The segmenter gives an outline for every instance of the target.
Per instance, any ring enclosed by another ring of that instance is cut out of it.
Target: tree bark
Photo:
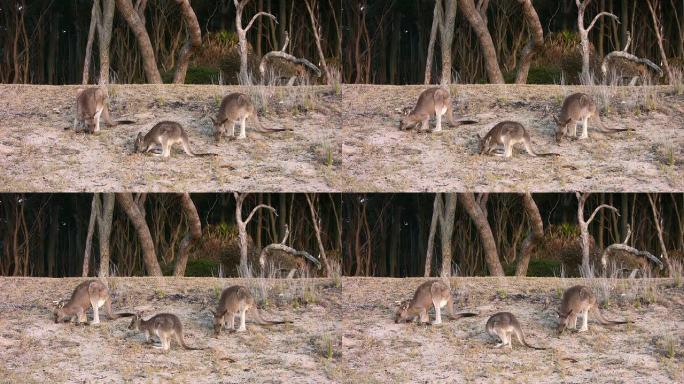
[[[174,276],[181,277],[185,275],[186,267],[190,249],[195,243],[201,239],[202,234],[201,223],[196,207],[188,193],[184,193],[180,195],[181,201],[181,205],[187,220],[188,231],[180,243],[178,253],[178,258],[174,270]]]
[[[440,82],[443,85],[449,85],[452,81],[452,47],[454,34],[456,11],[457,13],[457,0],[444,0],[444,6],[441,13],[442,17],[439,24],[442,61],[442,72]]]
[[[130,0],[116,0],[116,4],[119,10],[133,32],[137,40],[143,62],[143,66],[148,83],[160,84],[162,81],[156,62],[154,51],[148,34],[145,28],[145,25],[134,8]]]
[[[669,276],[672,277],[673,270],[672,269],[672,265],[669,258],[666,245],[664,241],[663,235],[662,222],[662,218],[656,206],[658,202],[659,195],[655,195],[655,199],[649,192],[647,195],[651,208],[655,227],[657,232],[659,243],[661,250],[661,255],[667,265],[668,271]]]
[[[89,80],[89,76],[91,63],[92,52],[92,48],[96,27],[98,17],[100,12],[99,7],[99,0],[94,0],[92,10],[87,43],[86,46],[84,63],[83,67],[82,84],[84,85],[88,84]],[[84,276],[87,276],[87,260],[84,260]],[[87,242],[86,248],[88,248],[88,244]],[[88,249],[85,251],[88,252]]]
[[[495,48],[490,34],[487,28],[487,26],[480,13],[475,6],[473,0],[458,0],[463,13],[476,34],[482,50],[485,62],[485,66],[490,83],[495,84],[501,84],[505,83],[502,73],[499,66]]]
[[[539,210],[530,192],[523,195],[523,204],[526,213],[530,221],[530,233],[523,242],[520,258],[516,267],[516,276],[526,276],[531,255],[544,238],[543,222]]]
[[[243,26],[242,21],[242,17],[245,7],[249,2],[251,0],[233,0],[236,8],[235,22],[238,39],[240,58],[240,73],[239,73],[241,84],[249,84],[251,77],[248,71],[248,51],[246,34],[252,26],[254,22],[258,17],[263,16],[269,17],[276,21],[275,15],[265,12],[259,12],[254,15],[246,27]]]
[[[315,234],[317,241],[320,255],[326,268],[326,276],[330,277],[332,272],[331,266],[325,252],[325,248],[322,241],[321,234],[321,230],[319,224],[319,220],[317,212],[314,206],[315,198],[312,198],[309,194],[305,194],[306,199],[309,207],[312,221],[314,228]]]
[[[433,257],[434,240],[436,229],[441,209],[441,198],[437,194],[434,199],[433,207],[433,211],[429,233],[428,241],[427,246],[425,265],[425,270],[424,277],[430,277],[431,273],[432,255]]]
[[[184,84],[189,63],[190,57],[192,53],[200,48],[202,43],[201,30],[196,15],[191,6],[189,0],[175,0],[179,5],[187,26],[189,36],[181,50],[177,61],[177,65],[173,81],[174,84]]]
[[[662,64],[668,77],[669,84],[672,84],[673,79],[673,75],[670,68],[665,50],[663,44],[663,28],[662,24],[659,20],[659,15],[657,15],[657,10],[659,10],[659,3],[654,4],[654,0],[647,0],[647,4],[652,18],[654,30],[656,35],[656,41],[657,41],[661,58]]]
[[[232,192],[236,201],[235,214],[236,222],[238,229],[238,235],[240,251],[240,268],[243,272],[248,270],[248,240],[246,227],[253,217],[257,210],[261,208],[267,209],[275,213],[276,211],[273,207],[264,204],[260,204],[254,207],[246,219],[243,219],[242,214],[242,208],[244,201],[248,195],[247,193]]]
[[[477,204],[473,193],[460,193],[462,203],[468,214],[473,221],[477,229],[482,242],[485,255],[485,259],[491,276],[504,276],[504,272],[499,259],[495,240],[489,223],[484,213],[479,205]]]
[[[595,208],[589,219],[585,221],[584,216],[584,212],[585,204],[590,194],[588,193],[584,193],[576,192],[576,197],[578,201],[578,209],[577,214],[578,224],[580,229],[582,256],[582,267],[586,274],[590,269],[590,257],[589,234],[588,228],[590,223],[592,222],[598,212],[603,208],[609,209],[616,213],[619,217],[619,211],[613,206],[606,204],[602,204]]]
[[[427,52],[426,61],[425,73],[424,78],[424,84],[427,85],[431,83],[432,69],[434,58],[434,47],[439,23],[437,18],[441,17],[439,10],[441,6],[441,0],[437,0],[434,7],[432,24]],[[429,277],[429,272],[426,268],[426,272]]]
[[[332,84],[332,80],[331,75],[328,68],[322,48],[318,22],[316,20],[314,13],[314,9],[316,5],[315,0],[305,0],[305,4],[310,17],[311,25],[314,36],[314,40],[316,47],[320,60],[321,65],[326,76],[326,80],[328,85]]]
[[[523,84],[527,83],[527,79],[531,63],[534,56],[543,46],[544,42],[543,29],[539,19],[539,17],[531,1],[532,0],[518,0],[521,4],[524,16],[530,30],[531,38],[523,50],[522,55],[517,72],[515,82],[517,84]]]
[[[439,193],[435,197],[436,199],[440,199],[440,207],[441,207],[439,220],[440,230],[440,238],[442,254],[442,263],[440,276],[444,278],[451,277],[452,267],[452,259],[453,255],[452,250],[452,240],[456,207],[458,198],[457,194],[452,193],[448,194]]]
[[[588,84],[591,79],[593,78],[590,71],[590,50],[588,34],[595,25],[595,24],[600,17],[605,16],[611,17],[618,21],[618,16],[608,12],[601,12],[595,16],[589,26],[585,28],[584,17],[587,6],[591,3],[591,0],[575,0],[578,11],[578,17],[577,21],[580,37],[580,41],[582,52],[582,79],[584,83]]]
[[[103,277],[109,276],[110,252],[110,241],[115,201],[115,196],[111,193],[103,193],[97,204],[101,207],[101,211],[98,211],[97,218],[98,236],[100,247],[100,264],[98,272],[98,276]]]
[[[99,195],[94,192],[91,205],[91,211],[88,228],[85,246],[83,263],[82,272],[82,277],[88,277],[89,273],[89,264],[91,256],[92,242],[92,236],[93,236],[96,219],[99,209]]]
[[[144,216],[135,202],[131,193],[116,193],[116,199],[126,213],[129,219],[133,225],[140,241],[143,254],[143,258],[146,268],[147,274],[151,276],[162,276],[162,272],[157,259],[151,234]]]

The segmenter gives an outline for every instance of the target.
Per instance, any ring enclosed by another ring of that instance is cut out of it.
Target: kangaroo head
[[[559,335],[562,334],[567,327],[569,323],[569,321],[572,317],[572,316],[574,312],[572,309],[565,313],[562,313],[558,311],[557,312],[559,319],[559,321],[557,329]]]
[[[128,328],[129,330],[133,330],[138,331],[140,326],[141,321],[141,317],[140,314],[135,314],[132,318],[132,320]]]
[[[213,321],[214,335],[218,336],[220,333],[223,327],[224,323],[224,317],[227,311],[226,310],[222,311],[224,312],[218,313],[212,310],[210,310],[213,316]]]
[[[555,132],[555,134],[556,142],[559,143],[563,137],[567,135],[568,131],[568,127],[572,120],[571,118],[566,119],[568,120],[561,121],[557,118],[554,115],[554,120],[557,126]]]
[[[138,133],[138,134],[135,141],[135,152],[140,152],[144,151],[145,148],[143,148],[144,137],[142,133]]]
[[[410,300],[406,300],[404,301],[399,303],[399,305],[395,313],[394,320],[395,323],[403,322],[409,319],[409,315],[408,310],[410,304]]]

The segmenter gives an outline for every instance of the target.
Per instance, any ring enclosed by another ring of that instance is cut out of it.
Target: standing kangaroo
[[[441,122],[443,115],[446,115],[447,122],[451,125],[455,124],[453,117],[453,111],[451,103],[451,97],[447,89],[440,87],[433,87],[425,90],[420,94],[416,105],[410,113],[400,121],[400,130],[407,130],[412,128],[417,124],[422,122],[421,130],[429,130],[429,117],[434,114],[436,117],[436,126],[434,132],[438,132],[442,130]]]
[[[100,323],[99,314],[99,308],[104,305],[106,313],[110,319],[116,319],[120,317],[129,317],[135,315],[131,313],[122,313],[112,314],[111,304],[111,300],[108,289],[103,283],[97,280],[88,280],[78,285],[74,290],[70,299],[66,303],[60,302],[54,312],[54,319],[55,323],[63,322],[76,316],[76,324],[87,323],[87,319],[86,312],[89,306],[93,308],[93,320],[90,324],[95,325]]]
[[[532,156],[557,156],[560,154],[554,153],[537,153],[532,149],[530,136],[522,124],[511,121],[504,121],[495,125],[483,138],[478,134],[476,135],[479,142],[479,153],[488,155],[495,151],[498,146],[503,146],[503,154],[496,154],[499,156],[503,156],[507,158],[511,157],[513,153],[513,146],[522,142],[528,154]]]
[[[535,347],[530,345],[526,342],[524,334],[516,317],[512,313],[506,312],[500,312],[491,316],[486,323],[486,330],[489,335],[498,338],[501,342],[495,346],[498,348],[507,346],[512,349],[512,335],[515,334],[519,342],[528,348],[540,350],[544,350],[547,348]]]
[[[263,128],[258,118],[256,110],[249,96],[241,93],[231,93],[224,97],[219,108],[216,118],[210,117],[214,126],[214,136],[217,141],[221,139],[225,134],[226,130],[226,123],[231,130],[230,138],[235,136],[235,126],[239,121],[240,127],[240,132],[238,139],[246,139],[246,120],[249,119],[256,125],[258,132],[272,132],[285,131],[290,129],[281,129]]]
[[[454,314],[454,306],[453,299],[448,286],[442,282],[437,280],[433,280],[421,284],[417,289],[412,299],[401,302],[395,313],[394,319],[395,323],[412,321],[419,316],[419,323],[429,323],[428,309],[433,305],[435,309],[435,320],[431,323],[436,325],[442,323],[441,312],[441,308],[446,307],[447,314],[454,320],[464,317],[469,317],[476,316],[478,313],[464,313]]]
[[[159,340],[161,345],[153,347],[162,349],[167,352],[170,348],[171,339],[175,339],[180,346],[187,350],[201,350],[205,348],[193,348],[185,344],[182,324],[180,320],[176,315],[168,313],[160,313],[147,320],[143,320],[139,314],[135,314],[129,327],[130,330],[143,331],[147,342],[151,341],[150,336],[155,335]]]
[[[135,121],[125,120],[111,121],[107,104],[108,94],[106,88],[97,87],[95,88],[78,89],[77,93],[76,114],[73,125],[75,131],[79,131],[79,126],[85,125],[87,133],[97,133],[100,129],[100,116],[109,127],[121,124],[133,124]]]
[[[560,143],[562,138],[566,136],[576,137],[577,131],[577,123],[582,120],[582,133],[579,139],[588,139],[588,121],[590,118],[595,120],[600,131],[604,133],[612,133],[626,131],[634,131],[634,129],[606,129],[600,119],[595,102],[590,96],[584,93],[575,93],[566,97],[561,108],[561,112],[559,118],[553,117],[557,125],[555,132],[556,143]]]
[[[559,322],[557,330],[559,335],[568,327],[576,329],[577,323],[577,317],[581,312],[583,317],[583,322],[579,332],[584,332],[588,330],[588,314],[591,309],[594,312],[601,325],[608,325],[625,324],[629,321],[614,321],[606,320],[598,307],[596,298],[593,292],[587,286],[577,285],[568,289],[564,292],[559,310],[557,311],[559,318]]]
[[[240,325],[236,332],[242,332],[246,331],[246,314],[248,311],[258,325],[269,325],[291,323],[291,321],[267,321],[262,319],[253,297],[249,290],[243,286],[236,285],[226,288],[222,293],[216,311],[211,311],[214,317],[213,323],[215,335],[219,335],[227,321],[227,327],[230,331],[234,330],[235,315],[240,314]]]

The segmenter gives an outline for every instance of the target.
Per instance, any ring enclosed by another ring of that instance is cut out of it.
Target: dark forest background
[[[424,276],[429,235],[434,209],[435,194],[343,194],[343,274],[349,276]],[[471,195],[481,207],[495,243],[495,255],[507,275],[514,275],[523,256],[524,244],[531,232],[530,218],[523,204],[523,196],[519,194],[495,193],[491,194],[452,194],[456,199],[452,240],[447,244],[441,244],[439,227],[435,232],[435,241],[430,275],[440,275],[443,248],[447,247],[452,255],[452,272],[467,276],[492,274],[486,260],[482,237],[474,219],[464,207],[464,195]],[[532,195],[543,225],[543,237],[532,251],[528,267],[524,276],[561,276],[561,265],[566,276],[578,276],[582,258],[578,220],[578,199],[574,193],[544,193]],[[616,208],[620,216],[609,210],[601,209],[589,226],[592,262],[599,264],[597,259],[606,247],[614,243],[622,243],[630,227],[632,234],[627,244],[657,256],[663,253],[659,240],[652,207],[647,194],[615,193],[596,193],[588,196],[584,210],[585,220],[600,204],[608,204]],[[684,194],[651,194],[663,233],[663,240],[670,259],[681,260],[684,252]]]
[[[348,83],[408,84],[423,83],[436,4],[454,4],[453,39],[450,53],[452,74],[461,82],[476,83],[489,81],[483,51],[472,24],[465,15],[464,4],[474,6],[492,40],[498,66],[507,82],[513,81],[530,37],[530,29],[518,0],[277,0],[252,0],[247,3],[243,18],[245,24],[256,12],[271,12],[279,23],[260,16],[247,35],[250,51],[250,70],[255,73],[258,60],[268,51],[281,49],[286,32],[291,40],[286,52],[321,66],[313,28],[306,5],[312,5],[320,38],[322,55],[338,80]],[[67,84],[81,83],[93,0],[0,0],[0,83]],[[592,0],[587,6],[585,20],[586,25],[600,12],[612,12],[618,18],[601,17],[589,34],[592,70],[597,73],[600,59],[613,50],[622,50],[630,34],[632,43],[626,52],[648,59],[662,67],[665,56],[678,76],[684,57],[684,0]],[[577,25],[578,10],[574,0],[536,0],[531,3],[536,11],[543,31],[543,47],[539,47],[531,62],[528,83],[580,82],[577,74],[581,71],[580,38]],[[191,56],[186,83],[235,83],[239,65],[233,0],[192,0],[191,5],[201,30],[202,46]],[[135,6],[144,21],[164,82],[171,82],[177,59],[186,39],[187,27],[177,2],[169,0],[122,0]],[[146,81],[140,54],[133,32],[116,6],[110,50],[112,83],[137,83]],[[443,60],[435,59],[431,74],[433,83],[439,80]],[[91,65],[90,83],[97,77],[98,56],[94,53]],[[626,61],[618,70],[633,73],[640,71]],[[432,58],[441,57],[440,32]],[[662,41],[662,54],[659,44],[659,34]]]
[[[67,193],[63,194],[0,194],[0,275],[61,277],[82,275],[87,235],[92,208],[93,194]],[[316,257],[320,252],[307,197],[312,201],[321,235],[321,240],[327,256],[333,262],[339,263],[341,244],[339,221],[340,194],[248,194],[244,200],[242,212],[245,219],[256,205],[265,204],[275,208],[277,215],[267,209],[259,209],[247,225],[248,249],[252,265],[262,248],[272,243],[280,243],[289,229],[289,236],[285,244],[300,251],[305,251]],[[201,237],[190,246],[185,276],[236,276],[240,262],[240,247],[236,222],[235,197],[230,194],[190,194],[201,225]],[[123,194],[131,197],[140,208],[152,238],[154,254],[165,276],[173,274],[184,238],[189,232],[188,216],[182,208],[181,196],[177,194]],[[146,269],[142,246],[135,227],[118,199],[114,206],[109,246],[110,252],[109,275],[136,276],[151,274]],[[100,256],[98,229],[95,227],[91,254],[89,275],[97,275]],[[312,276],[316,273],[312,266]]]

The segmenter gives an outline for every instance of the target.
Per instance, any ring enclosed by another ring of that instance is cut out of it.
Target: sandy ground
[[[335,191],[334,179],[341,161],[341,146],[336,140],[340,126],[339,95],[335,95],[331,87],[248,87],[156,85],[116,85],[109,87],[111,118],[133,120],[136,124],[104,128],[98,136],[64,130],[73,120],[77,86],[44,86],[0,85],[0,187],[4,191],[29,191],[52,192],[81,191],[98,192],[115,191],[174,192],[178,191],[211,192],[231,190],[250,191]],[[259,114],[264,127],[293,129],[289,132],[259,133],[248,128],[246,140],[215,142],[212,135],[213,127],[208,117],[216,113],[222,96],[235,91],[248,93],[268,106]],[[170,159],[132,153],[134,140],[138,132],[146,132],[161,120],[174,120],[184,126],[195,152],[214,152],[219,156],[190,158],[178,147]]]
[[[670,87],[611,87],[476,85],[456,85],[451,88],[456,118],[476,119],[478,124],[447,127],[440,133],[423,133],[399,131],[398,126],[402,109],[412,108],[424,86],[388,86],[348,85],[343,87],[342,178],[346,190],[355,192],[372,191],[392,192],[399,191],[458,191],[499,192],[514,191],[554,192],[579,190],[596,191],[681,191],[684,186],[684,96]],[[605,135],[593,130],[590,122],[589,140],[564,141],[559,147],[555,144],[553,115],[559,113],[564,96],[577,91],[586,92],[594,96],[600,106],[609,105],[602,113],[602,120],[608,128],[635,128],[636,132]],[[483,136],[497,123],[504,120],[520,121],[529,130],[536,152],[557,152],[561,157],[530,157],[521,149],[510,159],[478,155],[477,133]]]
[[[238,283],[249,286],[255,282],[235,279],[187,278],[108,278],[113,297],[114,311],[128,311],[148,306],[147,314],[170,312],[179,316],[184,326],[186,343],[191,346],[208,348],[200,351],[184,351],[173,342],[170,351],[166,353],[145,344],[143,334],[128,329],[130,319],[102,320],[101,325],[79,326],[72,324],[55,324],[52,320],[52,301],[68,297],[81,279],[0,278],[0,382],[36,382],[117,383],[121,382],[266,383],[321,383],[338,381],[338,361],[341,355],[340,304],[341,289],[333,286],[330,280],[318,279],[269,281],[265,283],[271,290],[262,315],[266,319],[290,319],[294,324],[263,327],[247,323],[247,332],[239,334],[222,334],[217,338],[213,337],[211,313],[205,308],[215,308],[221,288]]]
[[[567,332],[558,338],[555,331],[557,321],[554,310],[559,305],[562,290],[583,280],[577,279],[530,278],[458,278],[452,280],[452,292],[459,293],[456,300],[457,311],[477,311],[480,316],[445,322],[441,325],[395,324],[392,319],[396,301],[411,298],[415,289],[425,279],[346,278],[343,283],[342,305],[343,321],[343,368],[349,373],[346,382],[451,383],[491,383],[502,382],[531,383],[632,383],[636,382],[665,383],[682,382],[684,378],[684,288],[674,288],[672,280],[660,280],[607,282],[611,298],[608,307],[603,310],[607,319],[632,319],[633,324],[605,327],[590,320],[587,333]],[[522,324],[528,343],[551,349],[543,351],[526,349],[514,341],[512,350],[493,348],[497,341],[487,335],[484,326],[489,316],[500,311],[513,312]],[[595,280],[591,285],[602,286],[605,280]],[[672,345],[672,355],[668,352],[667,345]]]

